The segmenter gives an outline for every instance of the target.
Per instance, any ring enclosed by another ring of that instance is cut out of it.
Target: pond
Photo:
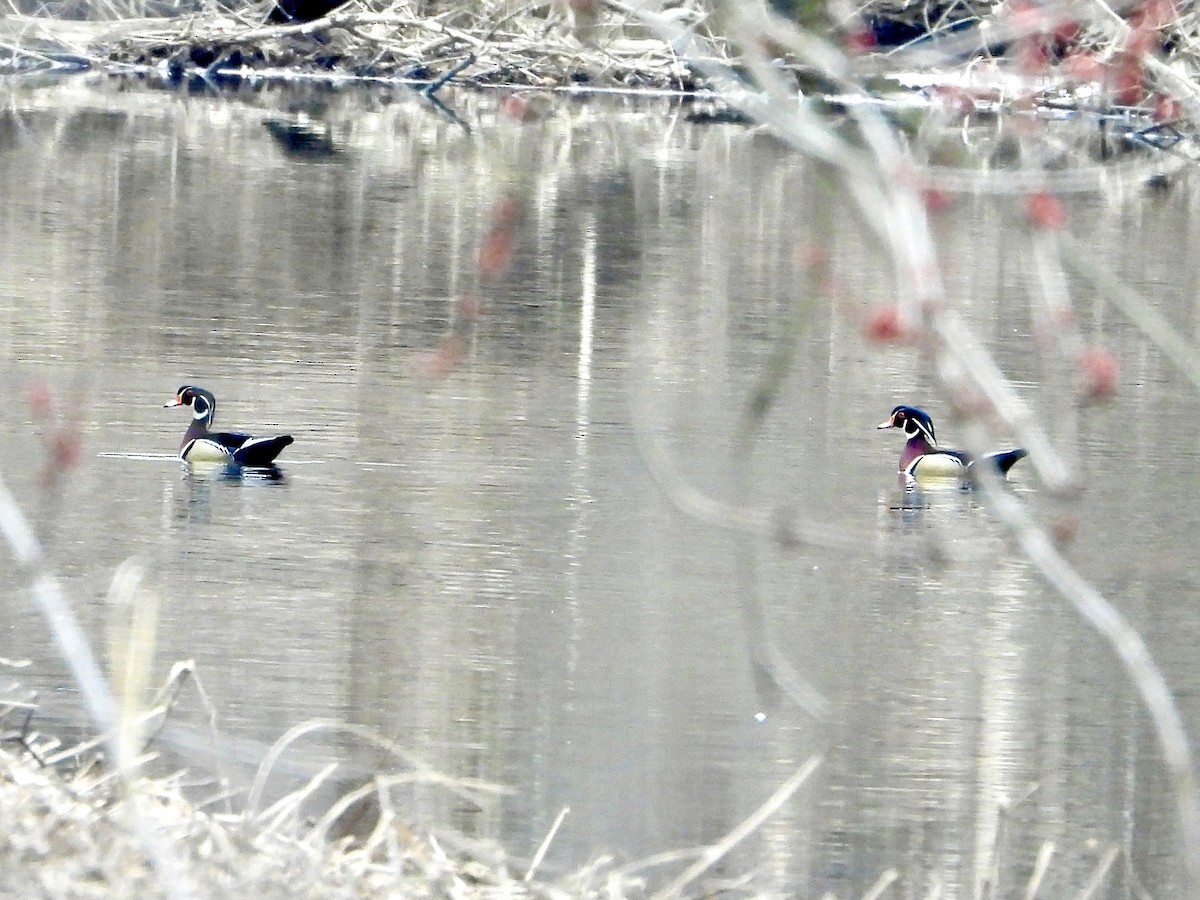
[[[957,424],[918,350],[864,340],[861,312],[893,296],[888,264],[849,209],[802,159],[747,125],[692,123],[688,105],[665,99],[542,100],[519,122],[500,93],[454,96],[450,115],[402,89],[151,89],[110,79],[11,84],[0,124],[0,317],[3,475],[31,517],[87,630],[102,649],[113,613],[105,597],[118,566],[136,559],[158,604],[155,676],[190,658],[217,718],[218,755],[240,780],[287,729],[317,717],[368,727],[446,775],[500,782],[514,792],[482,807],[428,785],[396,799],[411,824],[495,841],[526,859],[568,806],[543,866],[569,869],[611,852],[623,863],[720,840],[816,754],[816,774],[716,871],[794,896],[860,896],[894,869],[893,897],[1015,895],[1040,876],[1043,896],[1064,896],[1103,872],[1099,896],[1172,895],[1182,878],[1171,789],[1154,732],[1112,651],[1039,578],[972,494],[949,491],[914,501],[897,490],[898,434],[875,429],[898,402],[925,406],[952,447]],[[1200,728],[1200,617],[1195,615],[1200,401],[1142,335],[1084,284],[1072,285],[1083,332],[1115,353],[1122,374],[1113,400],[1061,414],[1062,380],[1046,370],[1031,323],[1026,230],[1003,199],[965,193],[934,222],[949,293],[1025,399],[1048,414],[1085,486],[1077,501],[1048,501],[1026,462],[1012,470],[1018,499],[1079,520],[1069,557],[1144,634],[1195,734]],[[1119,178],[1066,200],[1077,239],[1188,335],[1196,335],[1196,183],[1184,176],[1159,193]],[[182,384],[202,384],[218,397],[217,428],[293,434],[277,481],[220,478],[173,460],[189,416],[163,406]],[[47,716],[80,717],[71,680],[15,569],[9,568],[0,656],[34,661],[8,678],[38,691]],[[827,549],[754,536],[687,514],[664,490],[664,479],[723,503],[792,516],[840,539]],[[325,730],[296,742],[294,779],[338,758],[345,786],[391,761],[361,740]],[[204,703],[185,690],[170,739],[199,774],[211,770]],[[792,356],[760,428],[746,429],[746,406],[782,342]],[[46,447],[58,430],[81,435],[79,463],[53,477]],[[826,246],[836,297],[812,292],[805,246]],[[786,674],[820,698],[822,716],[797,701]]]

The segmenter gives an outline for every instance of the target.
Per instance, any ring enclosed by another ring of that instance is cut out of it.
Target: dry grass
[[[440,783],[445,789],[476,796],[498,790],[492,786],[450,780],[411,766],[397,774],[382,774],[323,809],[312,810],[311,795],[330,772],[323,769],[302,788],[260,811],[254,806],[255,792],[234,812],[222,791],[217,802],[196,801],[181,772],[164,778],[140,774],[155,756],[145,752],[125,777],[106,766],[93,741],[59,750],[54,740],[25,732],[26,703],[9,699],[0,718],[11,729],[0,747],[0,807],[4,812],[4,827],[0,829],[0,896],[67,898],[80,897],[387,897],[576,896],[601,892],[618,897],[641,884],[635,877],[594,869],[549,883],[538,880],[536,868],[525,866],[515,875],[498,849],[489,846],[476,854],[464,839],[449,853],[435,837],[406,822],[391,800],[392,789],[416,781]],[[353,836],[331,837],[332,829],[349,811],[366,803],[373,813]],[[165,859],[147,851],[146,833],[171,851]],[[159,707],[143,720],[156,720],[167,712]]]
[[[384,815],[366,840],[314,841],[298,815],[268,826],[234,817],[209,814],[187,801],[176,779],[137,778],[128,792],[98,766],[88,766],[70,777],[6,750],[0,753],[0,801],[10,826],[0,830],[0,890],[7,896],[83,897],[88,896],[253,896],[262,897],[493,896],[499,894],[549,895],[553,891],[536,882],[524,882],[502,869],[464,858],[450,858],[432,837],[422,837],[393,815]],[[132,824],[137,818],[172,841],[187,876],[170,891],[146,857]]]
[[[0,19],[0,71],[21,72],[61,67],[119,72],[160,71],[174,78],[294,77],[298,74],[435,83],[451,78],[458,84],[540,87],[638,88],[689,92],[717,88],[723,75],[763,82],[754,60],[768,51],[779,83],[792,89],[872,92],[872,77],[897,71],[973,74],[994,68],[1041,83],[1037,93],[1023,87],[1005,99],[1016,107],[1042,96],[1091,108],[1142,106],[1153,112],[1154,101],[1173,94],[1186,107],[1200,101],[1186,74],[1196,69],[1200,17],[1189,7],[1178,13],[1164,3],[1061,5],[998,4],[877,1],[858,6],[836,2],[812,6],[807,30],[771,14],[764,4],[694,0],[650,4],[621,0],[477,0],[452,4],[416,0],[352,0],[312,22],[272,24],[273,0],[219,3],[214,0],[113,0],[81,5],[75,0],[45,0],[31,16],[14,0],[8,0],[13,13]],[[980,95],[962,91],[951,99],[959,105],[994,99],[991,86]]]
[[[147,17],[134,8],[112,8],[104,18],[82,21],[50,16],[11,16],[5,21],[0,47],[8,46],[12,68],[44,66],[56,61],[114,71],[134,66],[168,67],[173,73],[287,70],[392,79],[432,80],[458,68],[460,82],[544,86],[567,84],[684,89],[696,87],[689,65],[625,11],[581,12],[559,3],[518,4],[502,0],[486,0],[431,12],[428,4],[410,0],[386,3],[354,1],[311,23],[269,24],[270,5],[257,4],[235,9],[212,5],[174,16]],[[686,20],[700,22],[705,18],[697,0],[687,0],[678,13]]]
[[[318,720],[292,728],[267,752],[248,791],[231,791],[220,773],[150,775],[160,765],[156,739],[184,685],[191,683],[208,704],[190,663],[178,663],[151,708],[121,723],[121,731],[138,737],[124,767],[111,768],[104,754],[109,742],[97,736],[68,747],[29,728],[35,706],[12,689],[0,702],[0,811],[0,896],[62,898],[98,897],[417,898],[577,897],[682,896],[719,889],[729,896],[755,896],[751,877],[734,884],[709,882],[710,870],[789,801],[819,766],[819,758],[810,759],[725,838],[709,847],[670,853],[618,868],[608,856],[566,874],[547,875],[543,861],[568,810],[560,813],[530,861],[509,858],[499,846],[448,832],[426,830],[405,818],[399,797],[412,784],[432,785],[479,806],[510,789],[475,780],[451,778],[430,769],[396,745],[359,727]],[[337,765],[326,765],[291,792],[263,807],[264,787],[295,741],[319,731],[347,734],[391,754],[400,770],[378,773],[324,805],[318,797]]]
[[[1155,112],[1155,101],[1174,94],[1185,105],[1200,105],[1200,96],[1184,73],[1196,70],[1200,17],[1190,7],[1178,12],[1165,3],[1055,5],[952,3],[877,1],[856,6],[847,3],[809,4],[807,30],[771,14],[764,4],[693,0],[649,4],[619,0],[477,0],[452,4],[417,0],[353,0],[310,22],[272,24],[273,0],[219,3],[214,0],[110,0],[82,6],[75,0],[45,0],[34,15],[23,14],[18,0],[8,0],[13,13],[0,20],[0,71],[20,72],[58,67],[90,68],[111,72],[160,71],[174,78],[294,77],[298,74],[440,83],[537,87],[643,88],[689,92],[720,87],[714,69],[763,82],[753,62],[767,48],[777,77],[792,89],[872,92],[871,77],[896,71],[974,74],[993,67],[1041,85],[1037,91],[1022,87],[1006,99],[1017,107],[1039,97],[1095,108],[1142,106]],[[981,97],[967,90],[952,98],[957,104],[974,103]],[[983,99],[995,99],[990,84]]]

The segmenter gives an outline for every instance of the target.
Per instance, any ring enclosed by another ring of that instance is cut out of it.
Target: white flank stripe
[[[133,453],[101,452],[96,455],[100,458],[123,459],[142,461],[162,461],[166,460],[178,462],[180,457],[176,454],[155,454]]]

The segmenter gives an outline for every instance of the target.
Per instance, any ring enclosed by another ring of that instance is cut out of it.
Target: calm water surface
[[[815,753],[826,754],[816,776],[719,870],[794,896],[860,896],[890,867],[901,873],[889,897],[975,896],[994,866],[1001,896],[1019,895],[1045,845],[1053,848],[1042,896],[1079,891],[1110,848],[1120,851],[1098,896],[1173,895],[1179,876],[1172,804],[1154,735],[1111,652],[1037,578],[969,495],[933,496],[927,509],[903,509],[893,483],[899,439],[874,427],[898,401],[928,405],[951,446],[956,428],[917,353],[865,344],[854,319],[891,294],[885,262],[802,162],[747,128],[693,126],[669,103],[579,102],[520,126],[502,119],[494,95],[457,98],[463,126],[398,92],[155,92],[81,80],[10,88],[0,123],[0,384],[2,473],[36,522],[82,619],[103,647],[108,583],[123,560],[138,558],[161,605],[156,670],[190,657],[215,708],[227,760],[251,761],[291,726],[316,717],[369,726],[447,774],[503,782],[516,792],[478,807],[433,788],[396,798],[414,824],[495,840],[528,857],[562,807],[571,807],[545,865],[576,866],[610,851],[622,862],[717,840]],[[1075,299],[1088,337],[1115,349],[1123,368],[1115,402],[1051,421],[1087,481],[1072,558],[1146,634],[1195,734],[1200,728],[1200,616],[1195,615],[1199,401],[1125,320],[1081,286]],[[950,292],[1027,399],[1047,412],[1064,380],[1037,355],[1025,293],[1028,251],[1009,211],[988,198],[961,199],[937,224]],[[1193,183],[1158,196],[1122,184],[1071,199],[1078,234],[1188,334],[1197,333]],[[161,405],[188,381],[216,392],[220,426],[294,434],[279,483],[224,481],[151,456],[175,452],[187,417]],[[668,502],[642,462],[647,440],[696,489],[730,502],[781,510],[856,539],[838,552],[781,547],[687,517]],[[20,580],[9,569],[0,655],[34,660],[19,676],[55,712],[70,715],[74,691]],[[733,465],[746,402],[782,333],[796,337],[792,368],[744,466]],[[480,279],[476,250],[504,196],[523,206],[511,271],[495,284]],[[346,784],[383,761],[361,742],[325,732],[299,742],[297,760],[344,759]],[[754,666],[764,647],[827,699],[827,717],[810,718]],[[798,246],[827,239],[846,305],[807,297]],[[44,439],[59,425],[78,426],[85,442],[79,467],[46,488]],[[319,153],[298,153],[268,121],[311,126]],[[203,734],[203,705],[185,692],[179,733]],[[53,419],[35,415],[28,389],[44,382],[54,397]],[[1015,490],[1042,505],[1031,470],[1016,469]],[[462,297],[482,304],[478,320],[462,328]],[[928,560],[931,537],[948,548],[949,563]]]

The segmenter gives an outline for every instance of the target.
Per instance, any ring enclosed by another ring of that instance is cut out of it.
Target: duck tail
[[[1020,460],[1027,456],[1028,452],[1022,448],[1014,448],[1014,449],[998,451],[987,454],[984,458],[995,466],[1001,473],[1006,475],[1012,467]]]
[[[280,452],[295,440],[289,435],[282,435],[274,437],[250,439],[240,446],[233,454],[234,461],[244,466],[251,467],[263,467],[271,465]]]

